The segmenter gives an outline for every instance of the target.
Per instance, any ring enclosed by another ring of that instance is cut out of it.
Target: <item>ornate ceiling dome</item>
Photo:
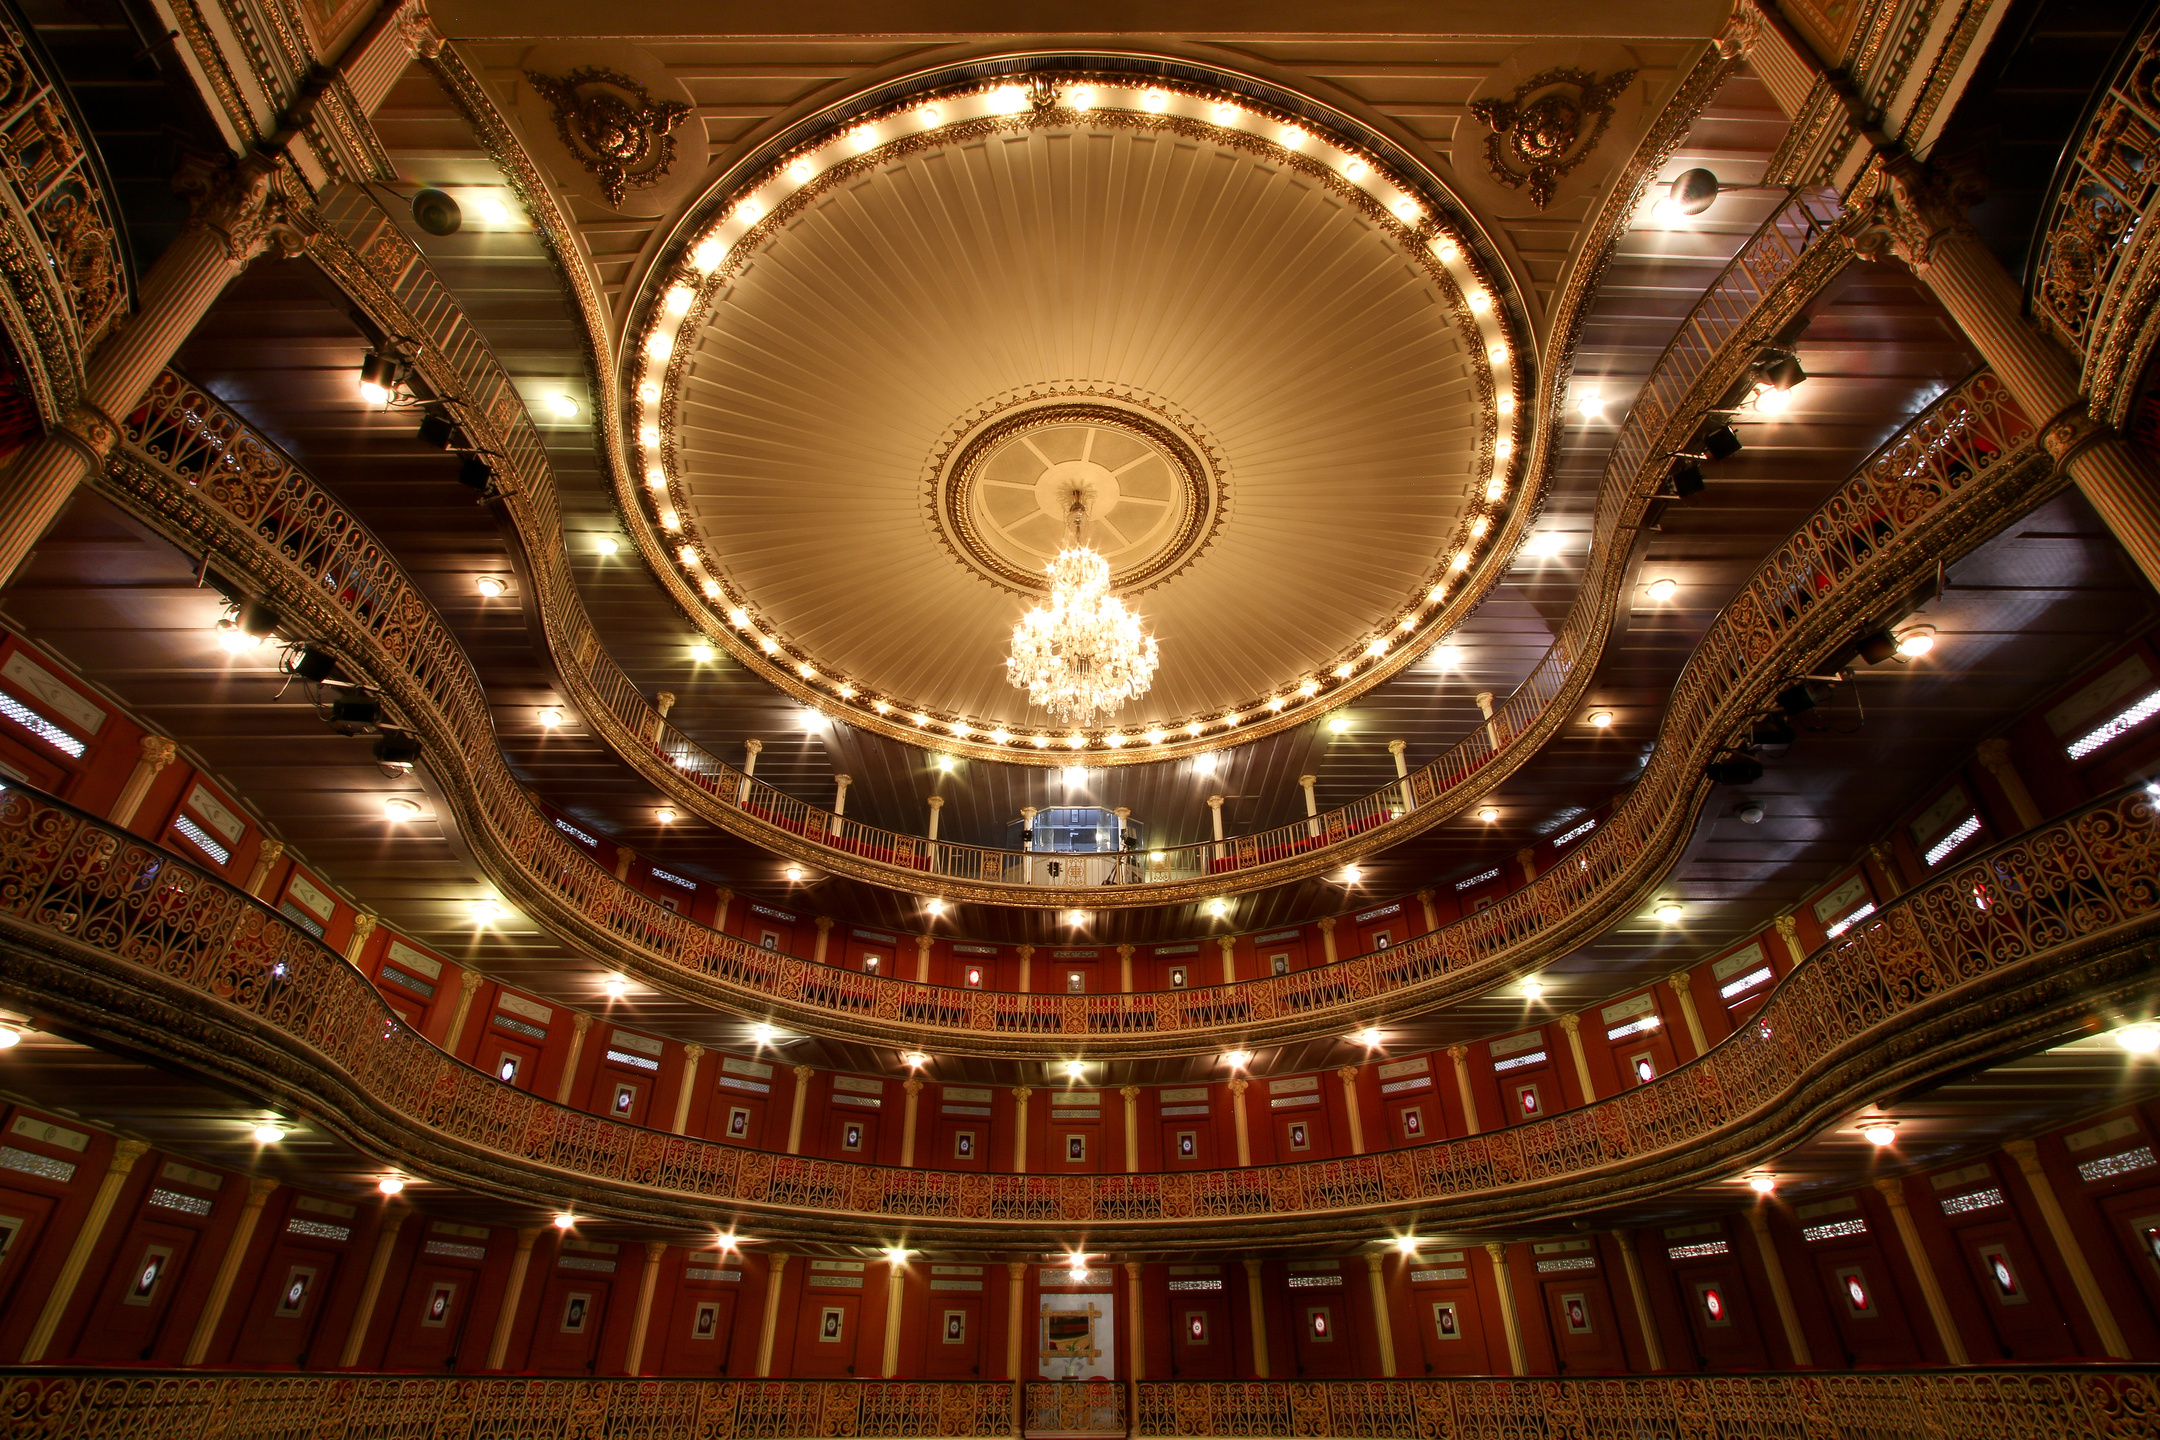
[[[725,195],[656,308],[635,385],[653,518],[671,582],[707,603],[716,633],[778,681],[855,723],[1021,751],[1070,748],[1074,735],[1031,709],[1002,670],[1013,623],[1041,591],[1076,497],[1121,593],[1163,645],[1154,686],[1080,743],[1099,750],[1263,731],[1384,675],[1446,627],[1449,612],[1477,591],[1513,493],[1517,359],[1505,315],[1452,214],[1433,217],[1436,192],[1357,149],[1239,99],[1152,88],[1128,79],[996,87],[923,98],[831,131]]]

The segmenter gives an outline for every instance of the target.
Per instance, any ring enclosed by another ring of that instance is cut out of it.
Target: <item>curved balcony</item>
[[[1834,1115],[1884,1092],[2027,1051],[2152,989],[2160,914],[2160,813],[2143,787],[2120,792],[1981,854],[1895,901],[1801,962],[1742,1030],[1697,1059],[1614,1097],[1500,1131],[1332,1161],[1178,1174],[1031,1176],[894,1168],[772,1154],[650,1130],[550,1103],[454,1060],[399,1023],[364,975],[283,916],[162,850],[60,803],[17,787],[0,796],[0,928],[10,953],[0,991],[68,1032],[163,1059],[273,1099],[402,1169],[503,1199],[568,1195],[584,1215],[703,1225],[751,1218],[762,1234],[848,1235],[887,1244],[896,1221],[937,1243],[1007,1245],[1081,1225],[1102,1244],[1231,1247],[1267,1235],[1368,1237],[1381,1216],[1414,1212],[1420,1225],[1526,1223],[1711,1182],[1805,1137]]]
[[[168,374],[127,424],[125,444],[103,483],[155,523],[242,562],[269,599],[373,677],[424,739],[466,836],[504,894],[571,943],[659,988],[809,1028],[887,1044],[897,1035],[948,1053],[1068,1056],[1091,1036],[1116,1037],[1123,1054],[1180,1054],[1355,1028],[1480,990],[1590,937],[1634,904],[1680,853],[1707,788],[1702,769],[1753,710],[1852,632],[1882,597],[1915,583],[2058,485],[2026,419],[1984,372],[1952,390],[1885,446],[1761,567],[1709,629],[1677,682],[1656,753],[1616,812],[1560,866],[1486,910],[1388,951],[1313,970],[1198,989],[1127,994],[1027,995],[946,987],[860,974],[765,951],[674,914],[624,884],[560,834],[511,776],[494,742],[485,695],[454,639],[377,543],[290,464],[202,394]]]
[[[1617,540],[1652,499],[1671,451],[1752,359],[1758,340],[1826,283],[1848,258],[1835,241],[1836,201],[1826,193],[1800,192],[1769,217],[1700,300],[1658,362],[1616,440],[1602,486],[1591,549],[1593,573],[1547,654],[1492,718],[1437,758],[1346,806],[1249,836],[1153,849],[1142,855],[1059,856],[1055,867],[1023,851],[927,839],[860,823],[782,793],[725,763],[668,723],[608,654],[589,618],[572,574],[543,449],[506,377],[412,243],[368,202],[348,195],[325,206],[325,219],[346,244],[319,251],[319,261],[394,335],[428,337],[421,371],[438,393],[465,396],[459,413],[502,428],[501,510],[513,533],[564,692],[596,735],[682,810],[789,858],[867,882],[962,902],[1108,910],[1186,902],[1298,880],[1406,840],[1462,811],[1515,771],[1572,711],[1595,666],[1620,592],[1626,547]],[[205,396],[190,402],[228,439],[245,427]],[[305,503],[338,529],[358,527],[319,491]],[[1147,757],[1149,746],[1127,751],[1087,750],[1092,765]],[[167,443],[177,457],[186,444],[176,433]]]

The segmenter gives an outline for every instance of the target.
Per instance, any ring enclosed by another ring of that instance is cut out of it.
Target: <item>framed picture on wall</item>
[[[1594,1334],[1586,1295],[1582,1293],[1571,1293],[1560,1297],[1563,1323],[1567,1333],[1575,1335]]]
[[[1405,1107],[1400,1113],[1402,1130],[1406,1139],[1421,1139],[1423,1134],[1422,1106]]]
[[[1433,1302],[1431,1306],[1437,1339],[1445,1341],[1454,1341],[1462,1338],[1456,1302]]]
[[[592,1295],[584,1292],[575,1292],[567,1296],[560,1331],[566,1334],[581,1334],[585,1332],[589,1317]]]
[[[1065,1137],[1065,1158],[1072,1163],[1084,1162],[1087,1157],[1087,1137],[1083,1134],[1074,1134],[1068,1133]]]
[[[1176,989],[1188,988],[1188,972],[1186,967],[1177,966],[1171,968],[1169,972],[1169,983],[1171,988]]]
[[[423,1328],[446,1328],[453,1309],[458,1288],[455,1282],[436,1282],[430,1287],[420,1323]]]
[[[850,1121],[842,1126],[842,1149],[851,1152],[858,1152],[862,1149],[863,1135],[863,1127],[860,1122]]]
[[[1314,1306],[1306,1308],[1305,1317],[1307,1339],[1317,1343],[1332,1343],[1335,1337],[1331,1307]]]
[[[759,942],[760,948],[770,951],[777,951],[779,947],[779,937],[776,931],[764,930],[761,934]]]
[[[716,1337],[719,1307],[718,1302],[699,1302],[695,1308],[690,1338],[694,1341],[710,1341]]]
[[[499,1057],[495,1070],[498,1080],[507,1084],[515,1084],[522,1067],[522,1058],[504,1051]]]
[[[948,1310],[943,1313],[942,1344],[966,1344],[966,1326],[967,1312],[963,1310]]]
[[[1845,1267],[1834,1271],[1836,1286],[1849,1318],[1873,1318],[1878,1313],[1872,1302],[1872,1295],[1863,1271],[1858,1267]]]
[[[1705,1326],[1717,1328],[1729,1328],[1732,1323],[1729,1307],[1719,1286],[1713,1283],[1698,1282],[1695,1286],[1698,1303],[1702,1310]]]
[[[974,1131],[957,1131],[954,1135],[954,1158],[963,1160],[972,1159],[975,1152],[976,1138]]]
[[[614,1094],[611,1109],[616,1116],[623,1116],[631,1114],[635,1106],[638,1090],[636,1085],[625,1082],[618,1082],[614,1088]]]
[[[838,1344],[843,1342],[844,1312],[840,1307],[823,1307],[818,1332],[818,1342]]]
[[[295,1267],[290,1269],[279,1298],[279,1303],[274,1313],[283,1318],[297,1317],[302,1313],[316,1277],[316,1271],[313,1267]]]
[[[1637,1084],[1646,1084],[1657,1077],[1654,1057],[1647,1052],[1629,1057],[1629,1068]]]
[[[1176,1131],[1174,1137],[1176,1154],[1179,1159],[1189,1160],[1197,1158],[1197,1132],[1192,1130]]]
[[[1270,974],[1279,976],[1289,973],[1290,967],[1290,956],[1286,953],[1279,953],[1269,956]]]
[[[1183,1327],[1185,1343],[1191,1346],[1205,1346],[1210,1344],[1207,1312],[1198,1310],[1184,1312]]]
[[[750,1121],[750,1111],[745,1107],[730,1107],[726,1131],[727,1138],[734,1140],[747,1140]]]
[[[1998,1302],[2007,1305],[2021,1305],[2027,1303],[2029,1296],[2024,1292],[2005,1246],[1998,1244],[1980,1246],[1978,1254],[1983,1269],[1992,1283],[1992,1294]]]
[[[134,1270],[134,1278],[122,1303],[137,1306],[146,1306],[152,1303],[156,1292],[171,1262],[173,1253],[168,1246],[150,1246],[145,1249]]]
[[[1296,1151],[1304,1151],[1309,1149],[1309,1131],[1308,1122],[1302,1121],[1290,1122],[1287,1131],[1289,1149]]]

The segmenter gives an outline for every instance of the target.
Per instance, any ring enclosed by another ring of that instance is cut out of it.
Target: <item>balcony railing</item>
[[[380,682],[426,739],[452,799],[465,805],[468,837],[509,897],[614,968],[626,957],[645,980],[741,1007],[802,1013],[806,1023],[887,1040],[898,1031],[946,1049],[1030,1054],[1100,1035],[1155,1042],[1154,1053],[1190,1053],[1213,1031],[1241,1044],[1378,1020],[1505,974],[1595,932],[1656,877],[1684,835],[1702,787],[1702,769],[1741,718],[1856,623],[1875,595],[1913,581],[2029,503],[2049,480],[2030,424],[1985,372],[1947,393],[1881,450],[1769,558],[1713,623],[1676,684],[1657,748],[1639,781],[1610,818],[1537,880],[1485,910],[1393,949],[1328,967],[1201,989],[1080,995],[1026,995],[925,984],[847,971],[764,950],[673,913],[615,877],[551,824],[503,764],[480,683],[454,638],[380,544],[287,460],[201,391],[168,373],[126,425],[124,453],[145,463],[117,465],[106,480],[138,509],[231,555],[257,557],[266,591]]]
[[[0,985],[36,1013],[70,1013],[153,1053],[175,1046],[197,1070],[234,1062],[235,1076],[336,1074],[321,1096],[292,1093],[294,1106],[336,1116],[331,1128],[408,1169],[491,1193],[574,1195],[581,1214],[709,1218],[761,1210],[765,1230],[812,1226],[824,1237],[908,1217],[912,1234],[994,1245],[1020,1231],[1087,1225],[1107,1243],[1238,1244],[1236,1220],[1299,1217],[1302,1234],[1363,1233],[1376,1214],[1416,1207],[1426,1222],[1547,1214],[1559,1190],[1574,1207],[1692,1185],[1800,1138],[1832,1108],[2041,1042],[2112,997],[2152,984],[2151,934],[2160,929],[2160,814],[2142,786],[2107,797],[1954,866],[1815,952],[1775,989],[1743,1030],[1676,1070],[1602,1101],[1490,1133],[1329,1161],[1172,1174],[1022,1175],[884,1167],[763,1152],[655,1131],[554,1104],[455,1060],[400,1023],[363,974],[286,917],[167,851],[19,785],[0,795],[0,930],[12,952]],[[347,1114],[351,1093],[367,1096],[366,1110]]]
[[[1586,680],[1617,595],[1618,554],[1610,542],[1639,506],[1642,481],[1678,412],[1702,400],[1696,392],[1728,344],[1747,330],[1837,220],[1836,198],[1828,192],[1796,192],[1765,222],[1705,294],[1662,356],[1618,439],[1601,492],[1592,563],[1610,574],[1575,606],[1548,653],[1491,717],[1438,757],[1347,805],[1250,835],[1118,854],[1048,856],[911,835],[853,820],[780,792],[722,761],[666,721],[612,658],[594,630],[569,567],[554,489],[538,437],[498,362],[409,240],[364,196],[356,192],[330,196],[323,214],[360,262],[347,283],[403,313],[396,333],[430,336],[441,360],[437,388],[459,392],[453,410],[499,424],[506,439],[504,508],[519,534],[558,671],[588,724],[633,765],[694,814],[797,859],[879,884],[992,903],[1109,908],[1168,903],[1293,879],[1400,841],[1474,802],[1540,742]],[[337,274],[339,255],[323,256]]]

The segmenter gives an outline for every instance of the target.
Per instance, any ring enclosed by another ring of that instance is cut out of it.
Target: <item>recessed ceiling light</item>
[[[507,582],[499,576],[491,575],[478,576],[475,582],[477,589],[482,596],[489,598],[501,597],[508,589]]]
[[[1936,634],[1934,628],[1922,626],[1903,632],[1898,636],[1897,651],[1902,657],[1915,658],[1930,653],[1935,646]]]
[[[1227,914],[1228,906],[1227,899],[1217,898],[1207,902],[1206,912],[1210,917],[1220,918]]]
[[[1577,411],[1582,418],[1592,420],[1601,418],[1604,412],[1605,401],[1599,393],[1592,391],[1586,391],[1578,395],[1576,402]]]
[[[603,986],[605,994],[612,999],[620,999],[624,997],[627,991],[627,981],[622,975],[610,975],[604,982]]]
[[[1309,137],[1300,127],[1288,126],[1282,129],[1279,136],[1280,143],[1286,148],[1293,150],[1299,149]]]
[[[387,1196],[394,1196],[401,1193],[406,1187],[406,1182],[402,1177],[395,1175],[386,1175],[378,1179],[377,1186],[378,1191]]]
[[[470,913],[477,923],[486,924],[502,919],[507,912],[500,903],[492,899],[482,899],[470,903]]]
[[[656,820],[663,825],[674,823],[678,817],[678,812],[671,806],[660,806],[654,812]]]
[[[904,1064],[910,1068],[921,1068],[927,1065],[930,1057],[925,1053],[918,1051],[910,1051],[904,1053],[901,1058]]]
[[[1496,822],[1500,817],[1499,809],[1489,806],[1481,808],[1478,812],[1478,818],[1488,824]]]
[[[469,199],[482,218],[490,224],[499,225],[511,223],[512,213],[500,198],[484,191],[472,194]]]
[[[1357,1032],[1351,1037],[1352,1041],[1368,1048],[1375,1048],[1381,1045],[1383,1038],[1383,1032],[1376,1027],[1367,1027]]]
[[[1395,1248],[1404,1255],[1415,1255],[1420,1243],[1416,1236],[1406,1236],[1397,1237],[1394,1242]]]
[[[1767,1194],[1772,1192],[1776,1187],[1775,1179],[1769,1174],[1757,1174],[1750,1177],[1748,1181],[1749,1188],[1759,1194]]]
[[[1873,1144],[1879,1147],[1887,1147],[1896,1140],[1896,1125],[1885,1122],[1875,1122],[1862,1127],[1861,1134]]]
[[[1343,166],[1343,172],[1346,177],[1354,181],[1363,177],[1367,172],[1368,167],[1362,160],[1353,156],[1346,159]]]
[[[1160,90],[1150,89],[1143,95],[1143,106],[1152,113],[1160,113],[1165,110],[1168,104],[1168,96]]]
[[[1646,591],[1652,600],[1662,602],[1670,599],[1677,591],[1677,582],[1669,578],[1661,578],[1651,583]]]
[[[560,1230],[570,1230],[577,1223],[577,1218],[572,1212],[557,1212],[553,1218],[553,1225]]]
[[[1091,110],[1096,102],[1096,93],[1092,87],[1080,86],[1071,91],[1068,96],[1068,102],[1075,111],[1084,112]]]
[[[750,1032],[753,1042],[760,1045],[771,1043],[776,1035],[775,1027],[766,1023],[760,1023],[752,1026]]]
[[[255,1127],[253,1131],[253,1137],[257,1143],[266,1145],[280,1143],[288,1133],[281,1125],[266,1122]]]
[[[402,822],[416,818],[423,812],[420,804],[406,797],[392,796],[383,800],[384,817],[391,822]]]
[[[575,418],[579,412],[579,404],[574,397],[561,393],[554,393],[549,396],[546,402],[550,410],[556,417],[566,419]]]
[[[1588,722],[1592,727],[1601,729],[1610,727],[1614,718],[1613,713],[1607,710],[1592,711],[1588,717]]]
[[[1251,1052],[1243,1050],[1234,1050],[1224,1053],[1221,1057],[1223,1063],[1233,1069],[1241,1069],[1249,1065],[1252,1058]]]
[[[916,114],[918,121],[926,127],[933,127],[942,122],[942,111],[935,105],[926,105],[919,108]]]
[[[1328,728],[1331,733],[1339,735],[1347,732],[1350,728],[1350,722],[1347,716],[1338,714],[1330,719],[1328,723]]]
[[[801,867],[792,865],[785,868],[783,873],[787,881],[791,883],[800,883],[804,877],[804,872]]]
[[[1087,912],[1076,909],[1068,911],[1066,915],[1067,923],[1076,926],[1084,925],[1088,919]]]
[[[1657,906],[1654,913],[1657,919],[1663,923],[1670,924],[1678,922],[1684,914],[1683,906],[1677,902],[1667,901]]]
[[[602,535],[597,538],[594,543],[596,552],[604,556],[616,554],[619,549],[619,543],[614,537]]]
[[[1541,999],[1544,991],[1541,981],[1533,976],[1523,981],[1521,990],[1524,997],[1529,1000],[1534,1001]]]
[[[2141,1022],[2116,1030],[2112,1036],[2119,1047],[2132,1054],[2149,1055],[2160,1051],[2160,1024]]]
[[[940,898],[932,898],[925,901],[924,907],[926,912],[934,916],[943,915],[946,910],[946,902]]]
[[[874,147],[877,142],[877,133],[874,127],[867,123],[858,127],[850,133],[850,140],[853,147],[858,153],[865,152]]]
[[[1350,885],[1355,885],[1361,883],[1363,876],[1362,868],[1356,864],[1345,865],[1342,873],[1343,883]]]
[[[1065,1063],[1064,1068],[1067,1075],[1075,1079],[1084,1078],[1087,1072],[1086,1062],[1082,1060],[1072,1060]]]
[[[1214,110],[1214,119],[1218,125],[1230,125],[1238,118],[1239,112],[1236,107],[1228,104],[1218,104]]]
[[[1196,773],[1207,775],[1215,774],[1217,767],[1217,758],[1213,752],[1207,752],[1194,757],[1193,766]]]
[[[690,657],[694,662],[703,663],[713,660],[715,653],[709,644],[699,643],[690,647]]]

